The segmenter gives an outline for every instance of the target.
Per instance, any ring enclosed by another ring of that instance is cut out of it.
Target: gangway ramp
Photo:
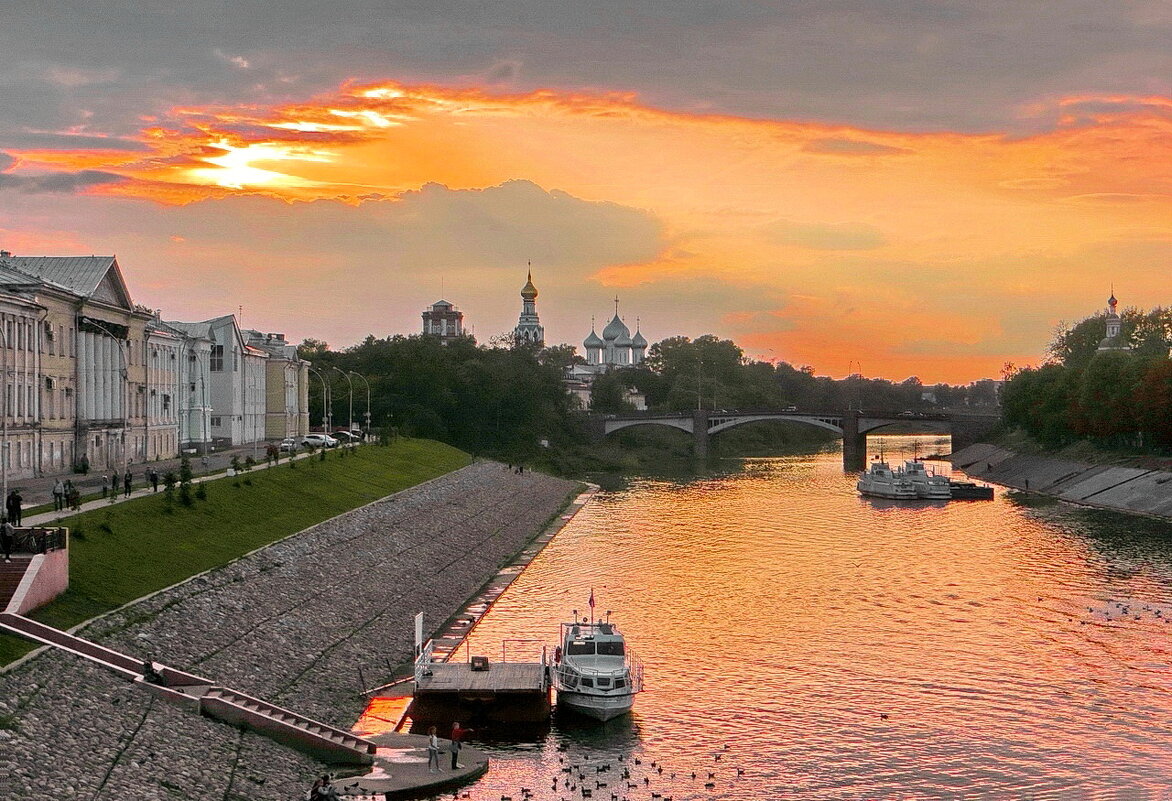
[[[0,632],[12,634],[88,659],[165,700],[225,723],[252,730],[329,763],[367,765],[373,763],[377,746],[374,742],[354,735],[349,731],[328,725],[229,688],[219,686],[210,680],[154,662],[135,658],[85,639],[16,614],[5,612],[0,614]]]

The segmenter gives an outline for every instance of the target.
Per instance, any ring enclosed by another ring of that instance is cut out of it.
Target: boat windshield
[[[579,640],[569,642],[566,651],[566,655],[591,655],[595,653],[593,641],[583,641]]]
[[[620,656],[624,656],[624,642],[619,639],[614,641],[601,641],[597,643],[597,655]]]

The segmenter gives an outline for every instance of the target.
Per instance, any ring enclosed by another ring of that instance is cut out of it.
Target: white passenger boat
[[[904,476],[893,471],[886,461],[879,459],[872,462],[868,470],[861,475],[856,487],[860,494],[876,497],[894,499],[917,499],[916,487]]]
[[[904,477],[912,483],[916,493],[916,497],[923,499],[950,499],[952,494],[948,478],[934,473],[929,473],[921,461],[905,461],[903,468],[896,471],[896,475]]]
[[[609,619],[609,612],[605,621],[582,620],[578,623],[575,609],[575,622],[562,623],[560,627],[560,645],[554,652],[553,685],[557,692],[558,705],[601,721],[606,721],[631,711],[636,693],[643,689],[643,667],[627,646],[623,636]]]

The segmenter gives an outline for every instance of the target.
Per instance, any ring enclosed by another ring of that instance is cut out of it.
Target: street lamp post
[[[342,370],[334,365],[331,365],[331,368],[342,375],[347,380],[349,388],[349,425],[348,430],[353,431],[353,388],[352,381],[349,376],[348,372]]]
[[[328,411],[330,405],[329,400],[329,388],[327,383],[321,370],[311,366],[307,368],[313,373],[317,375],[322,383],[323,389],[323,411],[322,424],[324,433],[329,433],[328,428],[330,415]]]
[[[369,435],[370,427],[370,385],[365,376],[355,371],[350,371],[351,374],[362,379],[366,387],[366,401],[365,422],[364,431]]]
[[[86,318],[86,322],[110,337],[117,344],[117,351],[122,361],[123,367],[122,371],[123,383],[123,427],[121,436],[122,444],[122,474],[126,474],[128,466],[128,439],[129,417],[129,405],[130,401],[128,360],[121,341],[105,327],[90,318]]]

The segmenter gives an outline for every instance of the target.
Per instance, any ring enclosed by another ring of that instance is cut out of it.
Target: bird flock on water
[[[712,754],[712,763],[701,768],[672,769],[660,760],[649,760],[623,754],[599,759],[587,755],[571,760],[563,754],[558,757],[559,769],[539,791],[529,787],[505,788],[482,785],[435,796],[441,799],[480,801],[609,801],[675,801],[717,794],[718,790],[747,776],[745,768],[729,765],[723,760],[730,746],[724,745],[723,750]],[[348,801],[382,801],[382,795],[351,795],[351,787],[342,786],[342,797]]]

